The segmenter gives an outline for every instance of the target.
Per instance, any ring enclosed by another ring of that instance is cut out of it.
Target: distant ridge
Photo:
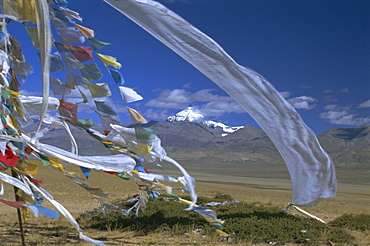
[[[151,121],[141,126],[151,128],[162,141],[162,145],[171,157],[182,160],[199,160],[206,159],[209,161],[245,162],[262,163],[284,163],[276,148],[266,134],[261,130],[255,127],[248,125],[223,137],[220,136],[219,129],[208,126],[202,123],[198,123],[187,121],[169,121],[163,122],[155,121]],[[324,149],[332,158],[336,166],[342,166],[363,167],[370,168],[370,125],[364,125],[356,128],[333,128],[319,135],[318,139]],[[110,152],[100,143],[92,138],[87,134],[77,130],[73,130],[81,155],[105,155]],[[49,132],[41,141],[45,143],[49,143],[67,150],[71,149],[68,137],[63,129],[57,129]]]

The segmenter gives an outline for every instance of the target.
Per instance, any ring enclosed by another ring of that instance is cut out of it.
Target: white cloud
[[[359,105],[359,108],[370,108],[370,100],[368,100],[364,102]]]
[[[332,110],[330,111],[335,110],[339,109],[340,106],[336,104],[331,104],[324,106],[324,110]]]
[[[229,113],[242,113],[246,112],[240,107],[240,105],[233,101],[231,102],[222,102],[219,101],[215,102],[210,102],[200,106],[193,106],[194,110],[198,110],[196,111],[201,114],[206,118],[211,117],[218,117],[224,114]]]
[[[312,97],[306,96],[301,96],[299,97],[292,98],[287,100],[294,108],[299,109],[307,109],[305,110],[313,109],[316,105],[317,101],[318,100]]]
[[[145,106],[159,108],[164,108],[183,109],[187,107],[192,103],[197,102],[209,102],[213,101],[222,102],[229,102],[234,100],[228,96],[221,96],[211,93],[212,89],[206,89],[200,90],[194,93],[191,92],[184,89],[175,89],[173,90],[163,90],[158,97],[149,101]]]
[[[328,121],[333,124],[345,125],[358,126],[370,123],[370,117],[356,117],[356,115],[349,112],[350,111],[343,110],[339,110],[341,111],[330,111],[324,112],[320,114],[320,118],[324,119]]]
[[[24,96],[42,96],[42,92],[32,91],[32,92],[24,90],[20,90],[19,93]]]
[[[324,90],[324,93],[350,93],[350,92],[349,88],[344,88],[340,90],[328,90],[330,89]]]
[[[229,113],[243,113],[245,112],[231,97],[227,96],[222,96],[212,93],[212,89],[205,89],[197,91],[194,93],[184,89],[176,89],[172,90],[164,90],[160,93],[158,97],[149,101],[145,106],[156,108],[159,109],[150,109],[145,113],[145,117],[159,119],[166,119],[169,115],[167,109],[180,109],[182,110],[192,105],[193,109],[198,111],[198,112],[206,117],[218,117],[224,114]]]
[[[287,98],[291,95],[291,92],[285,91],[281,92],[279,92],[282,97],[286,99]]]
[[[143,115],[148,118],[150,118],[164,120],[169,116],[168,110],[166,109],[159,109],[155,110],[153,109],[148,109]]]

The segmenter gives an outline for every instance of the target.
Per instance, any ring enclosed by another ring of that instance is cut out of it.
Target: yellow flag
[[[216,231],[219,235],[220,236],[225,237],[229,237],[230,235],[218,229],[216,229]]]
[[[98,53],[97,54],[98,56],[104,64],[105,66],[109,66],[110,65],[118,69],[121,68],[121,64],[118,62],[117,62],[116,58],[111,56],[105,55]]]
[[[141,155],[150,153],[150,146],[146,145],[147,144],[138,143],[137,148],[137,155]]]
[[[35,1],[33,0],[5,0],[3,1],[4,9],[4,14],[11,15],[16,17],[23,21],[26,21],[32,23],[37,23],[37,14],[36,10]]]
[[[64,167],[60,164],[58,162],[59,159],[57,158],[48,158],[48,160],[50,163],[52,165],[57,168],[62,172],[65,172]]]
[[[147,122],[147,120],[142,116],[134,109],[127,107],[128,110],[132,121],[133,123],[146,124]]]
[[[25,161],[24,163],[28,166],[22,166],[21,169],[29,174],[34,175],[36,175],[37,174],[39,165],[35,163],[29,161]]]
[[[94,37],[94,30],[88,28],[77,24],[75,22],[74,24],[86,38],[89,38]]]

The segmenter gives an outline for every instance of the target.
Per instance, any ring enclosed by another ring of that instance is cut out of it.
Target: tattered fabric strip
[[[96,240],[90,238],[84,235],[80,227],[77,222],[67,209],[66,209],[59,203],[50,197],[46,194],[40,189],[36,186],[29,182],[29,183],[32,187],[34,189],[38,192],[52,204],[64,217],[68,219],[68,220],[76,229],[79,233],[80,240],[81,239],[87,241],[96,245],[102,246],[106,245],[103,242]]]
[[[0,180],[2,180],[2,181],[12,185],[20,189],[26,193],[28,195],[32,197],[33,197],[33,194],[31,190],[28,185],[25,184],[18,179],[12,177],[4,173],[0,172]]]
[[[329,156],[321,147],[314,133],[305,124],[300,116],[296,111],[265,78],[254,71],[238,64],[213,40],[173,12],[157,2],[149,0],[104,0],[144,29],[182,57],[214,82],[226,92],[248,112],[267,134],[274,143],[284,159],[289,171],[292,182],[292,204],[306,206],[315,206],[323,198],[335,196],[336,192],[336,179],[335,168]]]

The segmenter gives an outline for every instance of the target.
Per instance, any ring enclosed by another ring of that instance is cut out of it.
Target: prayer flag
[[[117,62],[116,58],[108,55],[104,55],[99,53],[97,53],[98,56],[104,64],[105,66],[109,66],[110,65],[118,69],[121,68],[121,64],[118,62]]]
[[[135,130],[136,138],[139,140],[146,140],[155,139],[155,135],[153,130],[152,129],[141,127],[136,125],[134,126]]]
[[[96,51],[108,45],[110,45],[110,43],[103,42],[98,40],[98,39],[91,37],[87,39],[89,40],[88,41],[95,51]]]
[[[127,109],[129,112],[132,122],[142,124],[146,124],[147,122],[147,120],[142,116],[134,109],[127,107]]]
[[[60,34],[61,39],[70,44],[77,43],[84,43],[85,41],[85,37],[78,28],[74,27],[59,27],[58,30]]]
[[[108,86],[108,84],[104,83],[87,83],[89,89],[93,98],[98,98],[107,97],[111,95],[111,92]]]
[[[124,80],[121,73],[116,69],[110,68],[108,69],[113,79],[116,83],[116,84],[121,85],[123,85],[125,81]]]
[[[67,16],[71,19],[76,19],[82,22],[82,18],[80,17],[79,13],[74,11],[67,8],[61,7],[61,9],[66,15]]]
[[[95,81],[101,79],[101,78],[103,75],[100,70],[97,64],[95,63],[92,63],[88,64],[83,64],[81,70],[81,72],[86,79],[90,81],[92,80]]]
[[[127,87],[119,86],[119,89],[122,97],[125,103],[129,103],[141,100],[144,98],[137,93],[137,92],[132,89]]]
[[[66,119],[71,121],[75,123],[76,121],[77,123],[77,115],[78,105],[76,104],[71,103],[60,100],[60,106],[58,111],[60,115],[61,116]]]
[[[85,62],[90,60],[91,61],[93,60],[92,51],[90,47],[75,46],[71,46],[70,49],[70,50],[75,57],[75,58],[81,62]]]
[[[90,38],[94,37],[94,30],[88,28],[77,24],[75,22],[74,24],[78,29],[84,36],[86,38]]]
[[[114,105],[114,104],[106,102],[99,101],[95,101],[95,103],[97,107],[98,111],[102,112],[108,115],[118,116],[117,110],[116,109]]]

